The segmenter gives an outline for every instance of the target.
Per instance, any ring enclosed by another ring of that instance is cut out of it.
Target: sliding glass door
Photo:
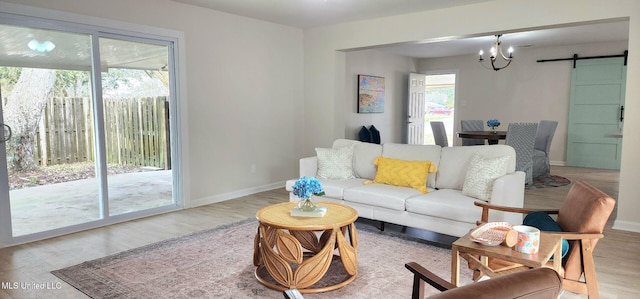
[[[174,98],[172,41],[109,33],[62,23],[38,27],[38,20],[24,20],[0,15],[0,38],[4,41],[0,51],[0,120],[3,129],[0,133],[0,239],[0,247],[61,234],[178,208],[172,167],[171,124]]]
[[[146,41],[132,40],[125,40],[118,38],[99,38],[100,46],[101,64],[108,66],[102,70],[102,93],[104,116],[106,160],[108,167],[114,170],[108,174],[109,214],[116,215],[169,205],[173,204],[172,191],[172,179],[169,136],[169,115],[170,79],[168,66],[169,62],[169,46],[160,44],[151,44]]]
[[[0,25],[0,34],[7,45],[0,58],[0,87],[2,91],[2,114],[5,127],[11,129],[11,136],[6,136],[4,162],[9,177],[0,178],[8,183],[8,190],[3,190],[3,202],[8,196],[10,203],[11,235],[17,237],[101,219],[99,198],[99,183],[95,176],[96,170],[93,151],[95,142],[95,135],[92,131],[95,119],[91,108],[95,100],[91,95],[91,35],[9,25]],[[67,63],[67,57],[73,57],[72,63]],[[13,48],[20,51],[9,51]]]

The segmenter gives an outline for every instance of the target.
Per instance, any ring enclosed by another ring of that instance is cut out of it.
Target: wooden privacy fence
[[[113,164],[170,169],[169,117],[168,104],[165,97],[154,98],[104,99],[104,114],[106,158],[108,164]],[[41,166],[71,163],[95,160],[93,109],[89,98],[50,98],[46,104],[37,133],[37,143],[34,151]]]

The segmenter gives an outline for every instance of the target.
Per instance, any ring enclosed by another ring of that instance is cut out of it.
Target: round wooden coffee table
[[[294,217],[290,215],[291,210],[296,206],[297,202],[288,202],[265,207],[258,211],[256,215],[259,225],[254,244],[254,255],[255,275],[259,282],[270,288],[283,291],[289,289],[297,289],[302,293],[312,293],[323,292],[338,289],[348,284],[354,280],[357,274],[357,233],[354,223],[358,216],[356,211],[352,208],[344,205],[328,202],[319,202],[319,206],[327,207],[327,213],[322,217]],[[314,287],[315,284],[323,278],[330,268],[334,258],[339,258],[346,274],[345,279],[335,283],[323,283],[322,286]],[[334,255],[336,247],[339,251]]]

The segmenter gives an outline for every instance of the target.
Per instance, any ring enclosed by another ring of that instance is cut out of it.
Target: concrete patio
[[[10,191],[13,236],[18,236],[82,223],[100,219],[98,191],[98,181],[94,178],[40,186]],[[172,177],[171,170],[139,172],[112,175],[108,176],[109,210],[111,215],[116,215],[158,207],[172,204]]]

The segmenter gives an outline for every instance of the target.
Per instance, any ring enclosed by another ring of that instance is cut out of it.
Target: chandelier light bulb
[[[496,71],[503,69],[507,67],[511,64],[513,57],[513,47],[508,47],[508,55],[505,55],[503,48],[502,48],[500,39],[501,35],[495,35],[496,40],[490,50],[490,56],[488,60],[490,66],[485,66],[483,56],[484,52],[480,49],[479,56],[479,62],[486,68]],[[503,60],[498,62],[497,60]]]

